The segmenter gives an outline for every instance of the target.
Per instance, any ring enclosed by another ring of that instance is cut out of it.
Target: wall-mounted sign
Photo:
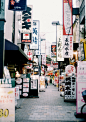
[[[39,49],[39,45],[38,47],[39,43],[39,21],[37,20],[33,20],[33,33],[32,40],[32,44],[30,44],[30,49],[37,49],[35,50]]]
[[[9,10],[18,11],[25,11],[27,7],[26,4],[26,0],[9,0],[9,4],[8,8]]]
[[[32,36],[31,38],[32,34],[30,33],[21,33],[21,42],[24,43],[31,43],[31,40]]]

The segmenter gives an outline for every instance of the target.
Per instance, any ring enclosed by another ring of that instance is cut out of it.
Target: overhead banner
[[[27,43],[32,43],[32,39],[33,27],[33,22],[32,18],[33,10],[33,6],[31,5],[29,6],[27,6],[27,10],[22,12],[22,27],[21,34],[22,32],[21,37],[22,38],[21,42],[24,43],[29,44]],[[24,35],[23,36],[23,34],[24,34]],[[24,38],[25,38],[25,39],[24,40]]]
[[[57,61],[64,61],[63,54],[63,26],[62,25],[58,25],[57,28]]]
[[[30,44],[30,49],[33,49],[38,50],[39,48],[38,44],[39,46],[39,21],[37,20],[33,20],[33,33],[32,40],[32,44]]]
[[[64,51],[63,56],[65,58],[72,58],[73,56],[73,28],[72,24],[73,26],[72,12],[72,0],[63,0],[63,43],[64,41],[63,49],[63,53]]]
[[[9,0],[9,4],[8,8],[9,10],[18,11],[25,11],[27,8],[26,4],[26,0]]]

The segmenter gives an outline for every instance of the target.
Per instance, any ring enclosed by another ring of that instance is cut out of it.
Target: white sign
[[[66,74],[70,75],[71,76],[73,74],[75,74],[75,67],[72,65],[67,65],[65,69]]]
[[[57,28],[57,61],[64,61],[63,54],[63,26],[62,25],[58,25]]]
[[[44,54],[42,54],[42,64],[46,65],[46,55]]]
[[[72,27],[73,29],[72,25],[73,21],[72,23],[72,0],[68,0],[68,1],[63,0],[63,35],[73,35]]]
[[[66,58],[73,58],[73,36],[71,35],[67,36],[69,35],[64,35],[63,38],[63,46],[64,44],[63,49],[63,57]]]
[[[82,82],[80,81],[86,82],[86,61],[78,61],[77,74],[77,82]]]
[[[16,99],[20,99],[19,91],[19,87],[15,87],[15,95]]]
[[[30,35],[28,34],[23,34],[23,39],[30,39]]]
[[[39,21],[37,20],[33,20],[33,40],[31,45],[30,43],[30,49],[36,49],[36,51],[39,47],[38,48],[39,42]]]
[[[27,52],[28,60],[32,60],[32,55],[33,57],[32,52],[31,50]]]
[[[0,88],[0,122],[15,122],[15,88]]]

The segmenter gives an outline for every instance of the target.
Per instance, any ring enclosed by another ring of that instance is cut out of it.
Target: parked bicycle
[[[85,114],[86,115],[86,90],[82,92],[82,96],[85,102],[85,104],[83,104],[83,106],[81,108],[81,114]]]

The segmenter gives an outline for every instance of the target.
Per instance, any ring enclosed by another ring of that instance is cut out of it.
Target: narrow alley
[[[60,91],[59,93],[58,88],[51,84],[49,84],[48,87],[47,87],[45,92],[39,92],[39,98],[29,98],[23,99],[23,98],[19,101],[18,102],[18,103],[15,114],[15,118],[16,122],[40,122],[38,121],[45,122],[58,122],[56,121],[61,122],[76,122],[74,121],[78,122],[81,121],[79,122],[83,122],[86,121],[82,118],[77,118],[74,116],[74,112],[76,112],[76,103],[74,102],[64,102],[64,98],[60,96]]]

